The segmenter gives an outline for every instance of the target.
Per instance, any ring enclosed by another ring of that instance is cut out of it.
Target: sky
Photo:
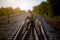
[[[45,0],[0,0],[0,8],[3,7],[11,7],[15,8],[18,7],[22,10],[27,10],[25,11],[29,10],[32,10],[33,8],[33,6],[35,6],[39,4],[43,1],[47,1]]]

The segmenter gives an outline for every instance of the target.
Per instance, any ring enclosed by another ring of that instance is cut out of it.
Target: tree
[[[60,0],[47,0],[47,1],[51,6],[52,4],[52,10],[54,15],[56,16],[60,16]]]
[[[21,11],[19,7],[15,8],[15,12],[14,10],[15,13],[20,13]]]
[[[42,3],[38,5],[33,7],[33,11],[32,12],[37,14],[51,16],[49,17],[56,16],[60,16],[60,0],[47,0],[47,2],[42,2]]]
[[[0,8],[0,17],[5,16],[9,17],[8,18],[8,23],[10,23],[9,18],[10,20],[10,15],[13,14],[20,13],[21,11],[19,7],[18,7],[14,9],[11,7],[2,8],[4,7]]]
[[[47,15],[48,13],[47,14],[48,6],[47,2],[43,2],[37,6],[33,7],[33,13],[34,13],[42,15]]]

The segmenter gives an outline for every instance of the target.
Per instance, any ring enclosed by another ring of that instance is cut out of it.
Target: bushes
[[[14,9],[10,7],[5,7],[7,8],[0,8],[0,17],[3,16],[13,14],[20,13],[21,12],[19,8],[18,7],[15,9]]]
[[[38,5],[33,7],[33,11],[32,12],[37,14],[49,16],[51,17],[56,16],[60,16],[60,4],[59,6],[60,1],[58,0],[47,0],[47,2],[42,2],[42,3]]]

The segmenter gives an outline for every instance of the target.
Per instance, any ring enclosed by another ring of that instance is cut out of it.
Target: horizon
[[[32,0],[34,1],[30,0],[3,0],[1,1],[0,2],[0,8],[3,7],[3,8],[8,7],[12,7],[14,10],[17,6],[18,7],[22,10],[28,11],[29,10],[33,10],[33,6],[39,5],[41,2],[46,1],[48,0]]]

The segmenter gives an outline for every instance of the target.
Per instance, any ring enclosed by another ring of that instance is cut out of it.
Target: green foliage
[[[4,7],[0,8],[0,17],[3,16],[9,15],[12,14],[20,13],[21,11],[18,7],[14,9],[10,7],[2,8]]]
[[[48,13],[48,6],[47,2],[43,2],[37,6],[33,7],[33,13],[36,13],[42,15],[48,15],[47,11]]]
[[[47,0],[48,4],[52,5],[52,10],[54,15],[56,16],[60,16],[60,0]]]
[[[47,2],[42,2],[42,3],[38,5],[33,7],[33,11],[31,12],[38,14],[47,16],[51,16],[49,17],[60,15],[60,4],[59,6],[60,1],[58,0],[47,0]]]
[[[14,12],[16,13],[20,13],[21,11],[19,7],[18,7],[16,8],[15,8]]]

